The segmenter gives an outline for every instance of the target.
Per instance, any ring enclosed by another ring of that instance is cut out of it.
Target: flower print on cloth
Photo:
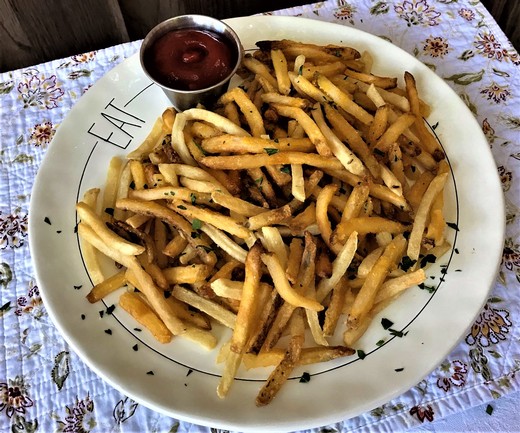
[[[463,362],[459,360],[456,360],[452,362],[446,362],[441,365],[438,371],[440,372],[440,376],[437,380],[437,386],[447,392],[452,386],[461,387],[466,383],[467,369],[467,365]]]
[[[393,7],[398,16],[406,21],[408,27],[415,25],[435,26],[439,24],[439,19],[441,15],[439,12],[435,11],[433,7],[430,7],[426,0],[406,0],[399,3]]]
[[[25,244],[25,238],[27,237],[28,223],[28,218],[27,214],[19,214],[3,215],[0,211],[0,250],[8,247],[13,248],[19,248]]]
[[[338,3],[339,8],[335,10],[334,15],[334,17],[340,20],[347,20],[350,24],[354,25],[353,16],[357,9],[354,6],[343,0],[339,0]]]
[[[96,51],[93,51],[85,53],[79,55],[75,55],[71,56],[71,58],[76,64],[83,63],[91,62],[95,60],[96,56]]]
[[[431,36],[424,41],[423,51],[428,55],[432,57],[444,58],[444,56],[448,54],[451,49],[447,41],[442,37],[439,36],[435,37]]]
[[[498,168],[498,172],[504,192],[507,192],[510,188],[513,179],[512,176],[512,172],[506,170],[504,166],[499,166]]]
[[[494,34],[485,31],[478,34],[474,43],[478,53],[495,60],[502,61],[510,61],[516,65],[520,65],[520,58],[514,50],[506,50],[496,38]]]
[[[472,346],[476,344],[486,348],[492,344],[496,344],[506,339],[506,334],[508,334],[512,324],[509,318],[509,312],[505,310],[491,308],[487,303],[484,307],[482,312],[473,325],[470,332],[466,337],[465,340],[468,345]]]
[[[5,409],[5,415],[10,418],[16,413],[26,414],[26,409],[33,406],[33,401],[29,397],[27,391],[28,387],[24,382],[23,378],[17,375],[13,380],[9,379],[7,383],[0,383],[0,415]]]
[[[409,410],[410,415],[417,417],[418,421],[424,422],[425,419],[431,422],[434,420],[434,413],[433,409],[430,405],[424,406],[422,406],[418,405],[413,407]]]
[[[482,122],[482,129],[491,147],[495,140],[496,139],[495,130],[491,125],[488,120],[488,118],[485,118]]]
[[[28,292],[26,296],[22,296],[17,299],[17,307],[15,311],[16,315],[20,316],[24,314],[32,314],[36,320],[40,318],[45,314],[43,307],[42,301],[38,287],[35,284],[33,280],[29,284],[29,288]]]
[[[470,22],[475,18],[475,14],[472,10],[465,8],[461,8],[458,13],[460,17],[461,17],[467,21]]]
[[[47,121],[47,122],[40,123],[35,125],[30,129],[30,133],[29,142],[30,143],[37,147],[44,146],[48,145],[54,136],[56,131],[55,127],[52,122]]]
[[[63,420],[59,419],[57,422],[57,432],[70,433],[89,433],[97,424],[94,415],[94,402],[91,400],[89,394],[85,399],[79,400],[76,396],[76,402],[72,405],[65,407],[65,412],[66,414]]]
[[[62,98],[65,92],[58,86],[56,74],[46,78],[42,73],[40,76],[36,70],[30,70],[24,73],[25,78],[23,82],[19,83],[17,88],[19,93],[19,97],[23,102],[23,108],[35,106],[45,109],[52,109],[58,107],[58,103]]]
[[[512,271],[516,268],[516,269],[520,269],[520,245],[514,243],[513,238],[506,238],[504,247],[503,251],[502,262],[503,265],[507,270]]]
[[[484,88],[480,92],[481,95],[487,96],[487,100],[493,100],[497,104],[504,102],[512,95],[508,87],[509,86],[501,86],[493,82],[490,85]]]

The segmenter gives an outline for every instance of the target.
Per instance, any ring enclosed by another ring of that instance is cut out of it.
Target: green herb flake
[[[280,171],[287,174],[291,174],[291,169],[290,165],[285,165],[280,168]]]
[[[186,207],[182,205],[178,205],[177,208],[182,210],[186,210],[187,208]]]
[[[486,408],[486,413],[491,416],[494,410],[493,406],[492,406],[488,404]]]
[[[357,354],[359,358],[360,359],[362,360],[366,358],[367,355],[366,354],[364,351],[359,349],[358,351],[357,349]]]
[[[202,221],[196,218],[192,220],[192,229],[195,230],[200,230],[202,226]]]
[[[106,329],[104,332],[109,335],[112,335],[112,330],[110,329]]]
[[[146,373],[148,375],[152,375],[153,377],[154,373],[153,370],[151,370]]]
[[[394,323],[390,320],[386,318],[382,318],[381,320],[381,324],[384,329],[387,330],[392,327]]]
[[[114,304],[113,304],[106,309],[106,313],[107,315],[111,315],[115,309],[116,308]]]
[[[431,254],[428,254],[422,258],[420,264],[421,268],[425,267],[428,263],[435,263],[437,258],[435,255]]]
[[[304,372],[300,378],[299,381],[301,383],[306,383],[310,382],[311,378],[310,374],[308,372]]]
[[[401,261],[399,265],[399,266],[402,270],[406,272],[407,271],[416,264],[416,260],[412,260],[409,256],[404,256]]]
[[[51,220],[50,221],[49,217],[45,217],[44,220],[45,223],[49,225],[52,225]]]
[[[298,70],[298,75],[300,75],[300,77],[303,73],[303,65],[301,65]]]
[[[407,335],[408,333],[409,332],[404,333],[401,331],[400,331],[393,329],[390,328],[389,331],[390,331],[390,335],[400,338],[401,338]]]
[[[455,223],[448,222],[445,224],[456,231],[459,231],[458,225]]]
[[[75,290],[80,290],[82,287],[82,285],[75,285],[73,286]]]
[[[258,186],[261,186],[263,182],[263,177],[262,177],[255,179],[254,183],[255,182]]]
[[[105,208],[104,212],[112,216],[114,215],[114,208]]]
[[[429,293],[431,294],[435,292],[435,287],[425,285],[424,283],[420,283],[422,284],[418,284],[418,286],[421,290],[425,290]]]
[[[135,351],[138,351],[138,344],[136,344],[131,348]]]
[[[190,195],[190,199],[193,206],[194,205],[196,204],[197,197],[195,193],[191,193]]]
[[[396,372],[402,372],[404,369],[404,367],[400,367],[402,368],[397,368],[393,370]]]
[[[274,154],[278,153],[278,149],[274,148],[264,148],[264,151],[270,156],[274,155]]]
[[[385,341],[386,340],[382,339],[376,342],[376,346],[380,347],[384,345]]]

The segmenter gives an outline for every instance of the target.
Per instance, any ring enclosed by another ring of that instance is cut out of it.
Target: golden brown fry
[[[364,316],[368,314],[374,304],[377,293],[388,274],[401,258],[406,248],[407,242],[403,235],[397,235],[385,249],[382,255],[376,262],[370,273],[367,277],[356,298],[349,313],[348,322],[349,326],[353,328],[358,327],[360,322]]]
[[[203,165],[210,168],[229,170],[260,168],[268,165],[305,164],[322,169],[341,170],[343,166],[340,161],[334,158],[326,157],[318,154],[298,152],[280,152],[269,155],[268,154],[248,155],[224,156],[210,156],[202,158],[200,162]]]
[[[170,342],[173,336],[172,334],[157,315],[154,312],[146,303],[142,301],[139,295],[129,292],[124,292],[119,299],[119,305],[127,312],[138,322],[150,331],[155,338],[161,343],[165,344]]]
[[[125,283],[125,271],[119,271],[114,275],[99,283],[94,286],[86,297],[90,303],[95,303],[114,291],[122,287]]]

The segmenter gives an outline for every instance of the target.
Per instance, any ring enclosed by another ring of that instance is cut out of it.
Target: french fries
[[[297,366],[327,361],[356,353],[352,347],[362,336],[376,315],[406,290],[427,279],[420,258],[427,254],[442,255],[450,248],[445,232],[444,195],[449,169],[441,147],[422,120],[430,108],[420,98],[414,76],[405,72],[403,89],[397,88],[399,79],[372,72],[372,53],[360,53],[352,47],[323,46],[285,40],[257,42],[258,50],[243,59],[243,84],[224,93],[212,107],[197,107],[178,113],[170,107],[159,117],[143,143],[127,155],[128,162],[116,157],[110,161],[103,194],[98,206],[99,189],[90,189],[76,206],[82,251],[94,286],[86,298],[92,303],[120,290],[120,305],[164,344],[181,337],[189,339],[210,350],[217,345],[216,328],[226,327],[228,339],[217,358],[224,363],[216,394],[223,399],[229,392],[240,368],[274,367],[255,399],[258,406],[269,405]],[[98,262],[103,254],[123,268],[106,276]],[[138,288],[139,293],[131,293],[125,286]]]

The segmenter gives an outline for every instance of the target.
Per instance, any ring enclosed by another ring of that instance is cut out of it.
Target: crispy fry
[[[169,343],[172,339],[173,335],[164,324],[161,320],[146,303],[142,301],[138,295],[130,292],[124,292],[119,299],[119,305],[142,325],[149,330],[158,341],[162,343]]]

